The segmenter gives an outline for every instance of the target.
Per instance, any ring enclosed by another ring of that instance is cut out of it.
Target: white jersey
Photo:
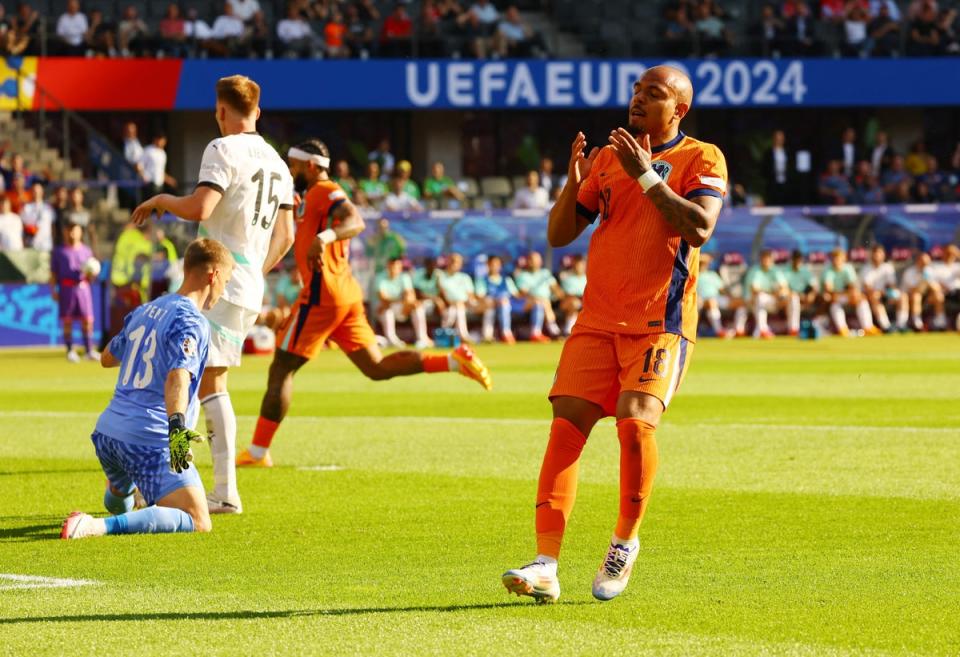
[[[912,265],[903,272],[901,280],[901,289],[908,292],[918,287],[923,283],[931,280],[930,268],[920,269],[915,265]]]
[[[960,262],[948,263],[944,262],[932,264],[933,277],[941,286],[945,292],[951,292],[960,289]]]
[[[889,287],[896,288],[897,284],[896,273],[892,263],[888,262],[883,262],[878,267],[869,262],[860,272],[860,277],[864,286],[876,291],[882,291]]]
[[[236,267],[222,297],[228,302],[258,312],[262,307],[264,288],[262,269],[268,250],[278,211],[293,208],[293,181],[286,163],[258,133],[243,133],[215,139],[205,149],[200,169],[198,185],[212,188],[224,194],[211,216],[200,224],[199,235],[219,240],[233,253]]]

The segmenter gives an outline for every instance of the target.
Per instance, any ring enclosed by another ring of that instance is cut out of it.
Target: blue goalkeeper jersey
[[[134,443],[167,446],[168,422],[164,393],[167,376],[173,369],[186,369],[191,376],[187,425],[194,426],[199,414],[197,391],[207,357],[209,338],[209,324],[190,300],[178,294],[168,294],[133,311],[125,317],[123,329],[109,344],[109,351],[120,363],[118,379],[113,398],[98,420],[95,431],[119,440]]]

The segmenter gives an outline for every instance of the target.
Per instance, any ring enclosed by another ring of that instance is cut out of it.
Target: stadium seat
[[[511,180],[514,190],[520,189],[526,186],[526,175],[520,175],[518,176],[512,176]]]
[[[513,194],[513,190],[509,178],[502,176],[493,176],[480,179],[480,189],[483,196],[489,199],[494,200],[502,207]]]
[[[472,178],[463,178],[458,182],[458,186],[464,191],[465,196],[469,199],[473,199],[479,196],[480,191],[476,179]]]

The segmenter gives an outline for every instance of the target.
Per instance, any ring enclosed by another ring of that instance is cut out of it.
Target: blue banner
[[[659,61],[655,60],[522,60],[496,61],[424,60],[315,61],[265,60],[184,60],[175,109],[213,109],[215,83],[220,77],[242,72],[262,84],[262,108],[270,110],[316,109],[515,109],[624,108],[631,97],[633,84],[649,66],[667,62],[688,72],[695,88],[694,107],[710,108],[755,107],[960,106],[960,59],[942,58],[863,59],[752,59]]]
[[[63,334],[62,325],[58,317],[58,306],[51,296],[50,286],[46,284],[0,284],[0,346],[51,346],[63,344]],[[98,283],[92,285],[93,303],[95,314],[94,338],[95,344],[99,344],[102,328],[102,304],[103,286]],[[75,344],[82,344],[79,322],[74,322]]]

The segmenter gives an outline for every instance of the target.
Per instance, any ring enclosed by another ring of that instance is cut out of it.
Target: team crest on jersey
[[[194,357],[196,354],[196,344],[192,337],[187,336],[181,344],[181,348],[184,355],[190,358]]]
[[[662,160],[652,161],[651,165],[652,169],[657,173],[664,182],[666,183],[672,170],[672,165],[668,162]]]
[[[304,197],[296,208],[295,217],[297,220],[301,220],[305,216],[306,206],[306,201]]]

